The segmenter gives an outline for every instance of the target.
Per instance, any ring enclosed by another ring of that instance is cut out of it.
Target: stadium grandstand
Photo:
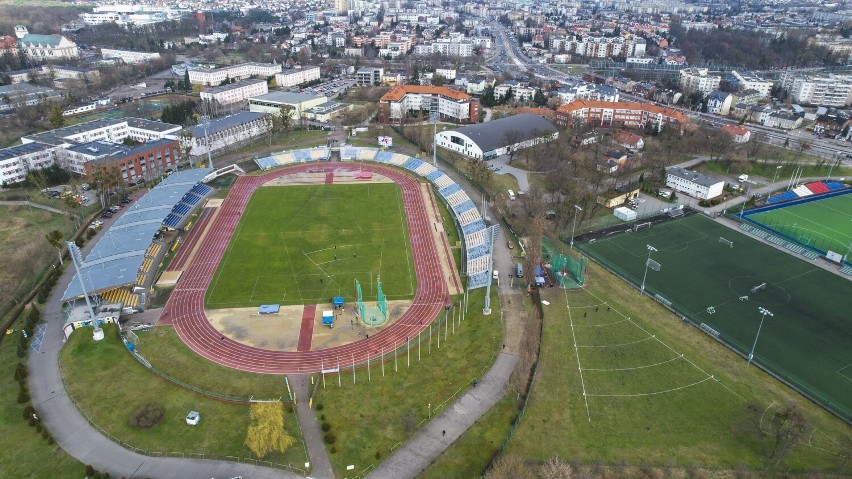
[[[164,244],[155,240],[155,234],[162,229],[179,229],[186,225],[193,213],[201,208],[213,188],[200,183],[212,170],[203,168],[180,171],[173,173],[127,208],[124,212],[94,245],[84,259],[80,269],[65,291],[62,301],[70,304],[66,309],[70,319],[76,302],[83,298],[83,290],[76,275],[81,275],[88,294],[98,306],[105,305],[120,306],[121,311],[128,313],[144,310],[145,293],[152,283],[158,266],[169,249]]]
[[[839,182],[827,181],[815,181],[798,186],[782,193],[771,197],[767,200],[767,204],[772,204],[799,199],[804,197],[823,194],[844,189],[845,185]]]
[[[485,223],[474,203],[458,184],[442,171],[429,163],[409,156],[389,151],[382,151],[376,148],[344,146],[340,148],[341,161],[369,161],[382,163],[403,168],[428,180],[435,188],[448,205],[462,234],[465,254],[463,260],[465,268],[464,272],[468,279],[467,289],[483,288],[491,282],[491,264],[490,257],[494,239],[489,239]],[[330,156],[329,148],[313,148],[313,149],[289,151],[256,160],[259,167],[264,170],[282,166],[324,159]]]

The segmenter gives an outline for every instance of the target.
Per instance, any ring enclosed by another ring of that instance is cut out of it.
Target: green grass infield
[[[365,300],[376,300],[376,280],[381,277],[383,291],[389,300],[411,298],[417,288],[406,221],[398,185],[388,183],[357,185],[308,185],[260,188],[253,194],[207,292],[206,303],[207,308],[245,307],[268,303],[289,304],[307,304],[327,302],[329,297],[339,295],[354,299],[354,279],[360,281]]]

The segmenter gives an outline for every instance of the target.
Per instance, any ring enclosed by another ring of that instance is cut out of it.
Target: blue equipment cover
[[[259,314],[276,314],[278,313],[280,309],[280,305],[278,304],[273,304],[269,305],[260,305],[259,310],[258,309]]]
[[[344,297],[342,296],[334,296],[333,299],[333,305],[334,307],[338,307],[343,306],[344,302]]]

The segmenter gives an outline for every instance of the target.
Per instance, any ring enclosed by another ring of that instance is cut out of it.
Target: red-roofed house
[[[735,143],[744,143],[749,141],[751,136],[751,131],[741,125],[725,125],[720,128],[730,135]]]
[[[613,140],[621,146],[634,150],[641,150],[644,146],[644,141],[640,135],[632,133],[625,131],[616,131],[613,136]]]

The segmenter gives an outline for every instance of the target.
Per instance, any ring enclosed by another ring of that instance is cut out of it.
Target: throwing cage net
[[[366,325],[371,326],[377,326],[387,322],[387,300],[382,290],[380,278],[377,278],[377,300],[375,306],[365,304],[360,282],[355,280],[356,293],[358,313],[362,322]]]
[[[571,289],[583,286],[587,259],[583,258],[575,258],[561,254],[558,254],[553,257],[551,264],[551,269],[553,278],[560,287]]]

